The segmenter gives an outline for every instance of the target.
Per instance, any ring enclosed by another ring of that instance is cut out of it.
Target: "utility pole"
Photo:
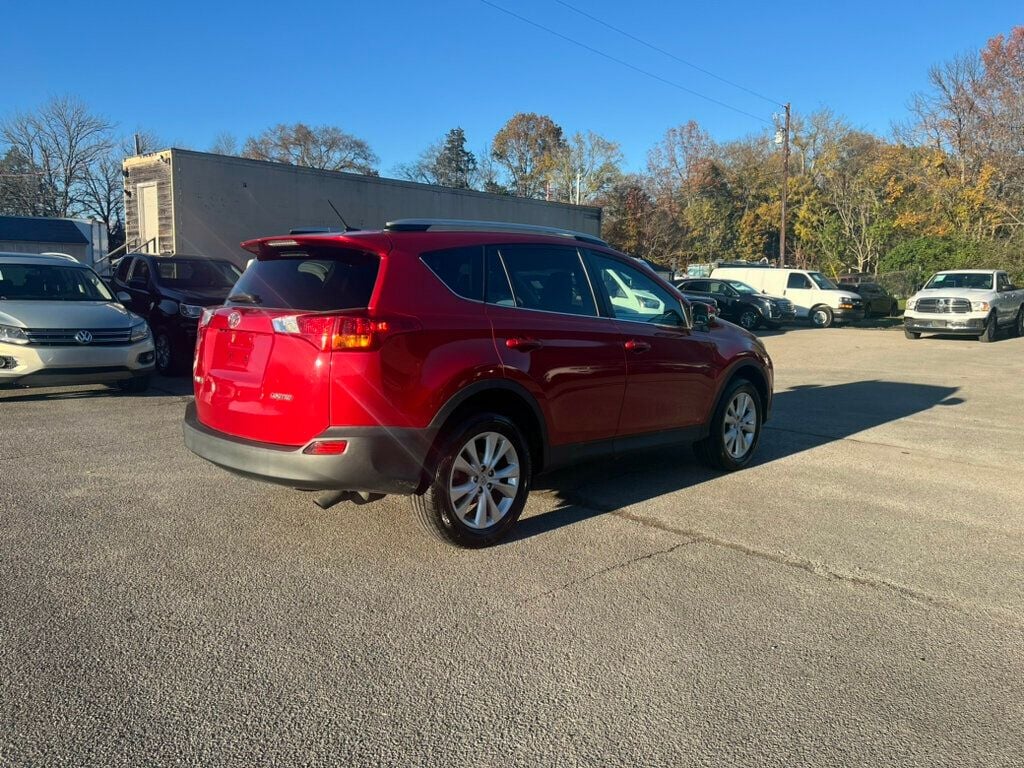
[[[784,135],[782,140],[783,148],[783,167],[781,197],[781,221],[779,241],[779,255],[778,264],[780,268],[785,266],[786,250],[787,202],[790,149],[790,129],[791,113],[790,102],[784,105],[785,112],[784,123]]]

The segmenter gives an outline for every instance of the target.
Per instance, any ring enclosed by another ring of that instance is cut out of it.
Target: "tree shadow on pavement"
[[[763,430],[752,467],[767,464],[939,406],[956,406],[965,401],[954,396],[958,388],[882,381],[861,381],[829,386],[804,385],[776,394],[770,419]],[[560,505],[550,512],[522,519],[514,530],[510,542],[536,536],[598,515],[614,511],[670,493],[699,485],[722,475],[699,463],[687,446],[624,455],[615,459],[576,465],[536,479],[533,490],[553,495]]]

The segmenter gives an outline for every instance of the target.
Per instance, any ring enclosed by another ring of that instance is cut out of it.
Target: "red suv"
[[[540,227],[431,220],[389,222],[384,230],[263,238],[242,244],[256,256],[235,286],[226,306],[203,313],[194,366],[195,399],[185,415],[185,444],[198,455],[236,473],[305,490],[338,491],[327,499],[368,498],[372,494],[406,494],[427,526],[461,546],[487,546],[509,533],[522,511],[534,476],[555,467],[631,449],[695,443],[698,455],[717,469],[736,470],[750,462],[773,397],[773,364],[759,340],[734,325],[712,321],[644,265],[591,236]]]

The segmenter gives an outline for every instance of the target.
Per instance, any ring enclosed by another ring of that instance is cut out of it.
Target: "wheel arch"
[[[548,458],[549,448],[547,427],[542,410],[534,397],[522,386],[512,381],[501,379],[475,382],[456,393],[444,404],[432,421],[430,427],[435,432],[427,458],[428,464],[432,466],[448,429],[472,412],[485,411],[501,414],[515,422],[522,432],[531,455],[533,474],[538,474],[543,468]]]
[[[762,421],[767,421],[770,413],[773,398],[773,394],[767,375],[761,366],[750,358],[743,358],[732,365],[720,378],[713,402],[713,408],[717,408],[724,392],[736,379],[746,379],[752,384],[760,396],[763,413]]]

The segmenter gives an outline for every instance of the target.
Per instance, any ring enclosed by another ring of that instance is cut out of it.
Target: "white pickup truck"
[[[932,276],[922,289],[908,299],[904,316],[904,330],[907,338],[918,339],[923,332],[943,334],[974,335],[984,342],[994,341],[1000,328],[1009,329],[1015,335],[1024,337],[1024,290],[1014,287],[1006,272],[997,270],[949,270],[939,272]]]

